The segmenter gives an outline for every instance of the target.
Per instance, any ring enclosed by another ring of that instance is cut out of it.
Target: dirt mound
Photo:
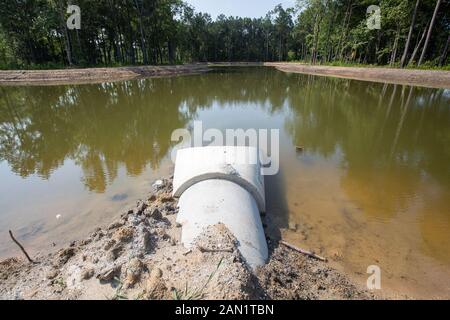
[[[154,192],[144,201],[139,201],[136,207],[123,213],[119,219],[105,228],[98,228],[86,239],[74,242],[68,247],[47,255],[34,257],[36,263],[30,264],[15,258],[8,259],[0,263],[0,298],[5,299],[240,299],[346,299],[350,298],[365,299],[372,296],[359,290],[343,276],[323,263],[303,256],[285,247],[272,246],[270,261],[255,273],[250,270],[237,249],[237,241],[225,226],[221,224],[209,227],[196,239],[192,248],[188,250],[180,243],[181,227],[176,223],[177,203],[171,196],[172,184],[170,179],[156,182]]]

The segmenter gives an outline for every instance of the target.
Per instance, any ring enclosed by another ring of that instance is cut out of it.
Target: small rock
[[[61,250],[59,253],[55,258],[53,262],[54,264],[58,266],[66,264],[69,259],[75,255],[76,249],[72,247]]]
[[[46,275],[46,278],[50,280],[51,280],[57,277],[59,273],[59,270],[55,268],[51,269]]]
[[[91,238],[95,238],[100,231],[101,233],[101,228],[96,228],[91,235]]]
[[[153,187],[158,190],[162,188],[164,185],[164,181],[162,180],[157,180],[153,183],[152,187]]]
[[[122,245],[118,244],[117,244],[108,252],[107,256],[107,260],[113,262],[111,261],[115,261],[121,254],[123,249]]]
[[[116,229],[123,226],[124,224],[123,222],[119,221],[120,222],[115,222],[110,225],[109,224],[108,230],[111,230]]]
[[[167,297],[167,288],[162,278],[162,273],[161,269],[157,268],[153,268],[148,279],[147,280],[145,284],[145,298],[150,299],[163,299]]]
[[[92,239],[88,238],[90,239],[85,239],[80,242],[80,245],[83,246],[84,246],[92,242]]]
[[[172,204],[167,204],[164,208],[164,210],[166,214],[167,215],[171,215],[176,214],[177,210]]]
[[[129,216],[128,221],[129,219],[130,224],[134,226],[137,226],[142,223],[144,219],[143,220],[141,216],[137,216],[131,215],[133,216]]]
[[[113,239],[112,239],[108,241],[107,242],[104,247],[105,252],[106,251],[110,249],[110,248],[116,244],[116,241]]]
[[[163,194],[160,198],[160,199],[162,203],[173,202],[174,200],[174,198],[169,194]]]
[[[117,275],[120,273],[121,269],[121,265],[117,265],[104,271],[100,273],[97,277],[100,281],[106,281],[104,282],[110,281]]]
[[[152,234],[149,230],[145,229],[142,232],[142,234],[139,241],[139,247],[143,249],[145,253],[151,250],[152,249],[152,245],[151,240]]]
[[[87,280],[93,277],[93,276],[95,272],[93,268],[86,268],[88,269],[83,269],[81,273],[81,279],[83,280]]]
[[[100,231],[94,234],[96,235],[93,236],[93,240],[95,241],[99,241],[104,236],[103,231]]]
[[[161,269],[156,267],[155,269],[154,267],[150,273],[150,278],[152,278],[152,277],[156,279],[158,279],[162,277],[163,273]]]
[[[167,240],[168,235],[167,234],[165,229],[158,229],[157,228],[156,233],[158,237],[159,238],[165,240]]]
[[[293,231],[297,231],[297,229],[298,225],[295,223],[294,222],[290,222],[289,225],[289,230]]]
[[[127,288],[133,287],[135,283],[137,283],[141,276],[142,272],[144,268],[144,265],[141,260],[137,258],[133,258],[127,265],[125,277],[124,286]]]
[[[141,201],[139,201],[136,207],[133,211],[134,211],[134,214],[139,215],[141,215],[146,208],[147,208],[147,204],[145,202]]]
[[[154,208],[151,212],[149,216],[150,217],[156,220],[161,220],[163,217],[159,209],[158,208]]]
[[[127,242],[131,240],[133,238],[134,232],[133,228],[129,227],[125,227],[121,228],[114,233],[112,237],[113,239],[114,240],[119,243],[122,242]]]

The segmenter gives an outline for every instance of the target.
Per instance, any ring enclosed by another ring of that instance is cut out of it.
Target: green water
[[[280,128],[280,173],[266,178],[268,232],[272,238],[283,238],[329,257],[332,264],[364,283],[368,265],[380,265],[384,288],[400,293],[438,297],[450,297],[450,90],[393,85],[284,73],[268,68],[256,68],[218,69],[207,74],[88,85],[10,87],[0,87],[0,257],[18,253],[8,238],[7,230],[11,228],[32,252],[43,251],[86,235],[97,226],[107,224],[138,199],[145,196],[154,180],[173,171],[170,153],[175,144],[170,140],[172,131],[178,128],[191,128],[194,120],[202,120],[205,128]],[[299,224],[297,231],[287,229],[290,222]],[[297,152],[295,146],[304,146],[303,152]]]

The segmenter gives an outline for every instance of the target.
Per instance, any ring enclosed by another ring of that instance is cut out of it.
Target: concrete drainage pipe
[[[268,255],[267,245],[259,212],[265,212],[265,204],[264,183],[257,148],[251,147],[237,147],[231,146],[217,147],[210,147],[190,148],[178,150],[176,158],[173,195],[179,198],[179,211],[177,220],[182,226],[182,242],[185,247],[191,247],[195,238],[207,227],[221,222],[231,231],[238,241],[238,248],[246,262],[253,268],[262,265],[266,262]]]

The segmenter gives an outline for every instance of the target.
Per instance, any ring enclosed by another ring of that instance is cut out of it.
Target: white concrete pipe
[[[185,247],[191,247],[195,238],[207,227],[219,223],[225,224],[238,241],[238,248],[246,261],[252,268],[264,264],[268,256],[268,250],[260,215],[265,209],[264,183],[257,149],[253,147],[242,147],[226,146],[222,147],[212,146],[206,147],[181,149],[177,151],[174,179],[174,196],[179,198],[179,212],[176,221],[182,225],[182,242]]]

